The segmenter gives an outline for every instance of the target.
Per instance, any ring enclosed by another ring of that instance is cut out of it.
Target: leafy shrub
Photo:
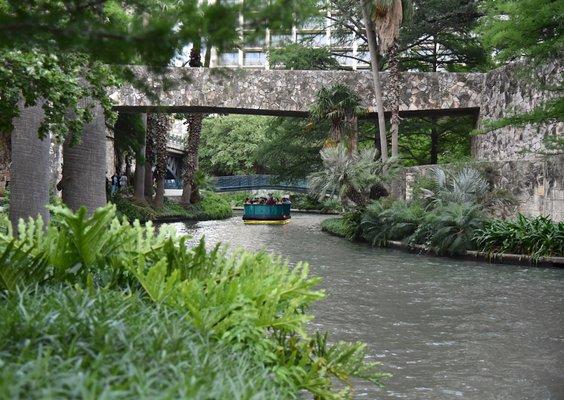
[[[115,205],[117,209],[118,215],[126,217],[130,222],[137,220],[144,222],[148,221],[153,220],[157,217],[158,213],[151,207],[147,205],[143,205],[135,203],[131,198],[120,196],[114,196],[111,201]]]
[[[259,364],[249,355],[231,348],[195,331],[190,321],[184,318],[184,312],[147,302],[139,292],[131,293],[113,290],[78,290],[69,286],[56,286],[10,293],[0,300],[0,357],[2,364],[0,371],[0,399],[85,398],[158,399],[182,398],[199,399],[258,398],[289,398],[272,379],[267,368]]]
[[[348,228],[343,218],[341,217],[336,217],[334,218],[329,218],[322,221],[321,226],[322,231],[329,233],[333,235],[345,238],[349,238],[352,234]]]
[[[0,212],[0,235],[7,235],[11,233],[11,223],[7,214],[2,212]]]
[[[536,258],[543,256],[560,256],[564,255],[564,222],[555,223],[549,217],[541,216],[534,218],[528,218],[520,214],[515,220],[492,220],[487,222],[483,228],[476,231],[474,239],[479,249],[486,252],[498,252],[524,254],[530,255]]]
[[[225,200],[229,203],[231,207],[241,207],[245,204],[244,203],[247,198],[252,198],[253,194],[250,192],[230,192],[226,193],[222,193],[218,195]]]
[[[233,214],[230,204],[218,194],[211,192],[204,192],[202,200],[197,204],[193,206],[195,210],[200,210],[200,212],[194,214],[194,219],[203,220],[210,220],[225,219],[231,217]]]
[[[439,167],[435,167],[432,172],[432,176],[420,177],[416,183],[414,190],[414,196],[427,204],[429,208],[440,206],[445,206],[450,203],[468,203],[480,205],[494,213],[499,209],[505,212],[516,204],[516,200],[510,193],[505,190],[497,188],[492,188],[488,181],[484,177],[480,171],[470,167],[465,167],[461,169],[452,171]]]
[[[430,242],[431,248],[439,254],[449,254],[453,255],[462,254],[467,250],[474,248],[473,237],[475,232],[483,226],[485,218],[480,208],[474,204],[464,203],[460,204],[456,203],[450,203],[442,207],[437,208],[433,211],[437,216],[430,222],[433,232],[430,238]]]
[[[118,215],[124,216],[131,222],[137,220],[144,222],[154,220],[160,217],[169,217],[173,216],[193,220],[212,220],[228,218],[232,216],[232,210],[230,205],[225,198],[215,193],[205,191],[200,202],[185,208],[165,197],[164,206],[160,209],[156,209],[148,205],[141,205],[136,203],[129,198],[119,196],[115,196],[111,201],[117,206]]]
[[[384,246],[388,240],[401,240],[407,238],[416,231],[425,214],[423,207],[417,203],[408,204],[402,201],[396,201],[392,202],[386,201],[379,201],[371,204],[363,215],[361,225],[363,237],[374,245]]]
[[[187,249],[185,237],[177,238],[171,228],[164,226],[156,233],[150,222],[146,226],[115,220],[115,205],[98,209],[90,219],[83,208],[76,215],[64,207],[51,207],[52,221],[45,230],[41,219],[20,224],[18,239],[8,235],[0,236],[0,291],[8,291],[8,296],[14,295],[19,287],[27,285],[39,286],[37,290],[54,285],[89,293],[111,290],[131,296],[137,295],[147,300],[147,307],[158,307],[161,312],[177,312],[191,329],[219,346],[246,354],[256,372],[266,370],[277,388],[288,395],[283,397],[296,398],[300,390],[306,390],[320,398],[337,399],[346,397],[347,392],[335,392],[332,379],[336,378],[347,384],[356,376],[379,384],[384,375],[377,370],[375,364],[364,362],[364,344],[339,342],[330,346],[323,335],[310,336],[306,331],[306,323],[313,318],[306,312],[312,303],[323,297],[323,292],[314,289],[320,279],[308,277],[308,266],[301,263],[291,268],[282,260],[263,253],[253,254],[241,251],[228,255],[225,249],[218,247],[208,253],[203,242],[193,249]],[[93,330],[92,344],[79,346],[84,350],[103,343],[109,336],[102,334],[107,327],[97,325],[105,319],[92,318],[84,328]],[[57,365],[74,366],[76,349],[71,340],[69,350],[56,358]],[[67,329],[71,332],[82,327],[80,317],[71,317]],[[95,377],[97,369],[105,367],[105,363],[83,364]],[[40,358],[37,367],[47,368],[52,365],[47,353],[46,358]],[[145,386],[155,377],[141,374],[139,385]],[[36,354],[45,336],[27,351]],[[127,351],[121,346],[115,355],[119,360]],[[60,318],[51,312],[43,321]],[[160,338],[166,337],[170,332],[162,330]],[[185,329],[179,326],[178,331],[186,334]],[[31,329],[38,335],[42,329]],[[142,316],[137,321],[147,323]]]
[[[361,239],[361,228],[360,226],[361,212],[349,212],[338,218],[328,218],[321,223],[322,230],[333,235],[345,238],[352,241]]]

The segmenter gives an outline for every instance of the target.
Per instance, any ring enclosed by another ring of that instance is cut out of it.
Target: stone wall
[[[483,125],[484,120],[495,120],[522,112],[526,112],[545,102],[555,95],[554,91],[545,88],[561,85],[564,69],[558,62],[535,69],[531,67],[513,64],[488,72],[485,76],[484,86],[481,97],[479,127]],[[550,124],[527,125],[523,127],[506,127],[472,138],[472,154],[474,159],[496,161],[534,158],[539,152],[544,151],[543,140],[547,135],[564,135],[564,122],[555,122]]]
[[[519,212],[529,216],[547,215],[556,221],[564,221],[564,155],[540,157],[523,160],[497,161],[486,161],[470,163],[470,165],[481,171],[493,187],[505,189],[511,193],[519,203],[514,214]],[[414,184],[419,176],[431,173],[433,165],[406,168],[400,176],[404,187],[399,187],[397,194],[406,199],[412,198]]]
[[[143,111],[151,107],[161,106],[173,111],[187,111],[194,110],[216,112],[254,113],[276,115],[304,115],[308,113],[318,91],[322,88],[338,83],[347,85],[357,92],[361,98],[364,106],[371,112],[375,111],[372,77],[370,71],[317,71],[225,69],[193,68],[171,68],[166,77],[177,84],[170,89],[163,90],[161,80],[141,67],[135,71],[158,97],[160,102],[155,101],[131,86],[124,86],[110,94],[118,108]],[[484,78],[482,73],[435,73],[407,72],[401,76],[402,89],[401,93],[400,110],[406,112],[473,110],[478,111]],[[389,111],[388,86],[389,82],[388,73],[382,73],[385,110]]]

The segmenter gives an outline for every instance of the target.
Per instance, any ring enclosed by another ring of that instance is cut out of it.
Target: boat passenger
[[[269,194],[268,200],[266,202],[267,205],[274,205],[276,204],[276,200],[273,198],[272,194]]]

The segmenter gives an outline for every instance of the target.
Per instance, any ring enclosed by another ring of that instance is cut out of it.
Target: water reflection
[[[325,278],[322,285],[328,293],[327,299],[319,303],[314,310],[316,317],[313,328],[330,331],[332,339],[361,340],[368,343],[370,357],[383,363],[383,368],[394,375],[382,390],[362,383],[356,386],[355,399],[564,399],[564,270],[502,266],[413,255],[391,250],[373,249],[365,245],[352,243],[321,233],[319,226],[324,216],[296,215],[290,224],[282,226],[244,226],[238,217],[229,220],[176,225],[177,230],[192,235],[194,244],[203,234],[210,245],[221,242],[251,250],[265,249],[288,258],[291,262],[308,261],[314,274]]]

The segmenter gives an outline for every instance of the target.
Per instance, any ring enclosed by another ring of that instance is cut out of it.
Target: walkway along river
[[[239,216],[225,221],[202,222],[194,225],[176,224],[178,231],[192,235],[194,244],[204,234],[209,246],[219,242],[251,250],[265,249],[284,256],[292,262],[305,261],[310,263],[312,273],[321,277],[328,296],[314,308],[316,329],[329,331],[332,339],[367,342],[371,358],[383,363],[383,369],[393,374],[383,389],[360,383],[355,388],[355,399],[532,399],[564,399],[564,270],[495,265],[410,254],[388,249],[374,249],[364,244],[351,243],[321,232],[319,223],[326,217],[315,215],[296,215],[290,224],[283,226],[244,226]]]

